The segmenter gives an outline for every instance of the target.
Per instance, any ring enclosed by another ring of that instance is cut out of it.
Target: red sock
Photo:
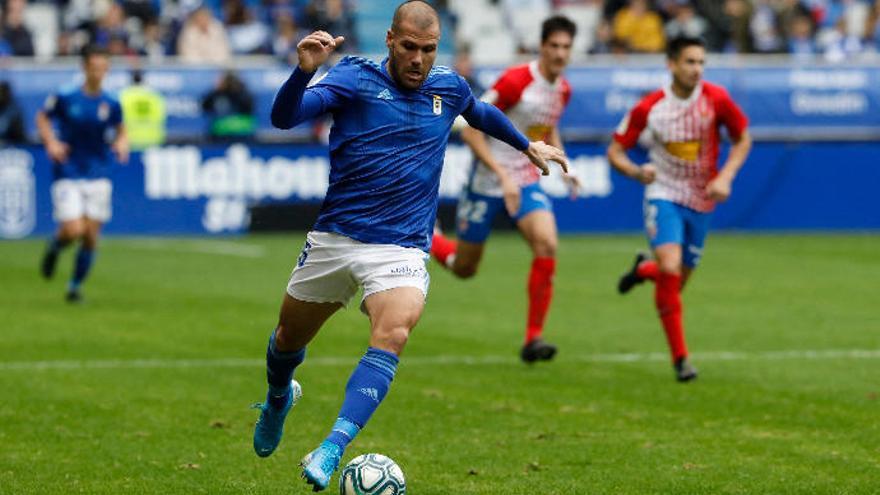
[[[684,337],[684,331],[682,323],[682,304],[680,292],[681,282],[681,275],[660,272],[658,276],[655,291],[655,303],[665,332],[672,356],[673,362],[688,355]]]
[[[526,344],[539,337],[540,337],[552,297],[553,289],[553,279],[556,263],[555,258],[545,257],[535,257],[532,264],[528,282],[528,293],[529,297],[528,318],[526,334]]]
[[[637,266],[636,273],[640,278],[654,281],[656,282],[658,278],[659,271],[658,266],[655,260],[646,260],[641,263]]]
[[[457,248],[457,244],[456,242],[445,237],[439,233],[434,233],[432,240],[431,253],[438,262],[444,267],[449,268],[450,257],[454,255]]]

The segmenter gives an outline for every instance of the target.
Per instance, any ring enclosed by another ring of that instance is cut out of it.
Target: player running
[[[645,198],[645,226],[654,258],[638,253],[631,270],[622,276],[617,287],[622,295],[647,279],[655,282],[655,302],[670,348],[677,380],[684,383],[697,377],[697,370],[689,363],[683,328],[681,292],[700,259],[712,212],[717,202],[723,202],[730,196],[732,183],[748,156],[751,146],[746,117],[724,88],[702,80],[705,61],[704,42],[694,38],[677,38],[667,46],[667,65],[672,78],[671,84],[648,95],[629,112],[616,131],[607,153],[609,161],[619,172],[646,185]],[[638,167],[627,155],[626,150],[636,145],[645,130],[649,143],[649,163]],[[726,162],[720,172],[717,167],[722,124],[726,129],[733,143]]]
[[[455,118],[461,113],[471,125],[499,138],[524,153],[547,174],[547,159],[566,164],[563,152],[541,142],[528,142],[495,107],[475,100],[465,80],[445,67],[433,67],[440,36],[439,17],[429,4],[416,0],[399,5],[386,36],[389,57],[380,64],[358,57],[345,57],[309,89],[305,89],[315,71],[344,40],[319,30],[306,37],[297,46],[299,65],[277,94],[271,113],[273,126],[286,129],[328,112],[334,115],[329,147],[331,167],[328,191],[314,229],[309,235],[288,283],[277,326],[270,336],[267,352],[268,393],[254,432],[254,449],[259,456],[269,456],[280,442],[285,417],[302,393],[292,375],[305,358],[305,348],[332,314],[347,304],[360,286],[364,294],[360,306],[371,321],[370,345],[348,381],[341,409],[328,437],[302,461],[303,476],[316,491],[326,489],[345,449],[367,422],[387,394],[402,351],[423,310],[429,281],[425,266],[436,213],[440,174],[450,129]]]
[[[66,296],[68,302],[82,302],[81,286],[93,264],[101,228],[111,218],[112,188],[110,177],[114,161],[111,150],[121,164],[128,161],[129,149],[119,101],[101,88],[110,64],[108,53],[101,48],[89,46],[82,51],[82,65],[84,82],[81,86],[63,89],[47,98],[43,109],[37,113],[36,123],[48,157],[54,162],[51,192],[55,220],[59,223],[58,231],[48,244],[41,263],[41,274],[49,280],[54,274],[59,253],[67,246],[76,241],[80,242]],[[107,136],[111,130],[114,139],[108,145]],[[55,132],[52,125],[54,119],[60,133]]]
[[[460,278],[470,278],[476,274],[494,218],[502,209],[513,220],[531,249],[533,256],[527,287],[529,302],[524,345],[519,356],[526,363],[553,359],[557,348],[541,338],[553,291],[558,235],[551,202],[539,185],[539,174],[526,157],[497,139],[487,140],[481,132],[472,128],[464,128],[462,138],[471,148],[479,162],[475,164],[467,187],[458,203],[457,218],[457,241],[450,240],[437,231],[434,235],[431,253],[442,265]],[[543,140],[562,150],[558,122],[571,97],[571,87],[562,74],[569,62],[576,25],[565,16],[553,16],[543,22],[539,58],[531,63],[515,66],[505,71],[482,99],[506,113],[517,128],[531,139]],[[576,188],[578,182],[571,176],[565,176],[571,187]]]

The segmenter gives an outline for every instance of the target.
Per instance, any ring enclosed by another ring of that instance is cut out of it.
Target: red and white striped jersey
[[[672,92],[671,85],[658,90],[646,96],[624,118],[614,135],[614,139],[627,149],[636,145],[642,132],[647,130],[650,162],[657,167],[656,181],[646,187],[646,199],[664,199],[703,212],[714,210],[715,203],[706,192],[707,183],[716,176],[720,141],[720,126],[724,125],[733,139],[738,139],[747,128],[748,119],[723,87],[702,81],[687,99],[681,99]]]
[[[547,140],[552,129],[556,126],[571,96],[571,88],[564,76],[551,83],[539,72],[537,60],[530,63],[512,67],[505,71],[490,90],[483,95],[482,100],[495,106],[504,112],[518,130],[527,136],[530,141]],[[523,153],[503,142],[487,136],[492,154],[514,180],[522,187],[540,180],[540,172]],[[502,192],[497,176],[487,167],[477,163],[472,178],[471,187],[474,192],[490,196],[501,196]]]

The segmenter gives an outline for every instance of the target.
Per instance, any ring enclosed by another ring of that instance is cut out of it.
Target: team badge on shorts
[[[441,115],[442,113],[442,98],[438,95],[433,95],[433,113],[436,115]]]

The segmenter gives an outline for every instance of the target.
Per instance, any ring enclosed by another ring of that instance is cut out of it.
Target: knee
[[[80,222],[71,222],[61,227],[61,236],[69,240],[74,240],[79,239],[84,237],[85,233],[85,229]]]
[[[664,259],[662,258],[657,260],[658,266],[659,271],[666,273],[677,275],[681,275],[682,271],[682,265],[680,260],[674,259]]]
[[[546,239],[538,239],[532,244],[533,254],[537,257],[555,257],[557,253],[558,241],[554,238],[548,238]]]

